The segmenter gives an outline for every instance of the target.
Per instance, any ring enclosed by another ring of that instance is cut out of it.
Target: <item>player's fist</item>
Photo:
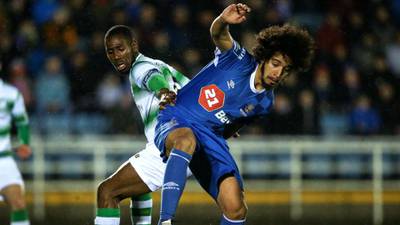
[[[165,88],[161,89],[158,95],[159,95],[160,102],[159,103],[159,109],[161,110],[165,109],[167,105],[171,105],[174,106],[176,101],[176,93],[172,91]]]
[[[16,150],[16,155],[17,153],[18,157],[24,160],[28,158],[29,158],[29,157],[32,153],[31,148],[27,145],[20,145]]]
[[[245,4],[239,3],[237,4],[232,4],[230,5],[226,8],[224,10],[221,14],[220,16],[223,20],[225,23],[232,24],[236,24],[241,23],[246,20],[246,14],[250,12],[252,10]]]

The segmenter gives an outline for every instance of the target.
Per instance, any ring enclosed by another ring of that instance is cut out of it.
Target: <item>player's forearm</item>
[[[224,139],[227,139],[235,135],[245,124],[242,122],[235,122],[231,124],[227,124],[224,129],[223,134]]]
[[[225,51],[230,49],[233,45],[233,39],[229,31],[229,24],[220,16],[218,16],[213,22],[210,29],[210,34],[212,39],[214,43],[221,51]]]
[[[23,124],[25,125],[21,125],[17,126],[17,131],[19,140],[21,144],[28,145],[30,144],[30,134],[29,125],[27,124]]]

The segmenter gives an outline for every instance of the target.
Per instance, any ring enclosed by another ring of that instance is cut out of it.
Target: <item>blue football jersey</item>
[[[273,103],[273,91],[259,91],[255,89],[254,82],[256,69],[258,65],[254,57],[250,54],[235,41],[233,46],[229,51],[221,52],[217,49],[215,52],[215,58],[207,65],[185,86],[178,92],[176,106],[167,108],[165,113],[172,113],[177,116],[184,118],[189,122],[198,123],[211,128],[218,134],[221,134],[225,125],[243,118],[248,119],[267,114],[270,110]]]

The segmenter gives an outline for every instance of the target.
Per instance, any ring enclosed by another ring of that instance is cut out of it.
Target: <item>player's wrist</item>
[[[224,15],[223,13],[219,15],[216,19],[216,20],[222,27],[230,25],[229,24],[228,19],[225,14]]]

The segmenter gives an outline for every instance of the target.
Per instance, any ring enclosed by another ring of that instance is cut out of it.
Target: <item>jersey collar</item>
[[[134,64],[139,61],[140,57],[141,59],[143,55],[142,53],[139,53],[134,62]]]
[[[258,63],[255,69],[251,75],[250,80],[250,88],[253,92],[254,93],[258,93],[256,94],[262,93],[266,90],[265,89],[261,90],[257,90],[255,87],[255,78],[257,69],[259,65]]]

